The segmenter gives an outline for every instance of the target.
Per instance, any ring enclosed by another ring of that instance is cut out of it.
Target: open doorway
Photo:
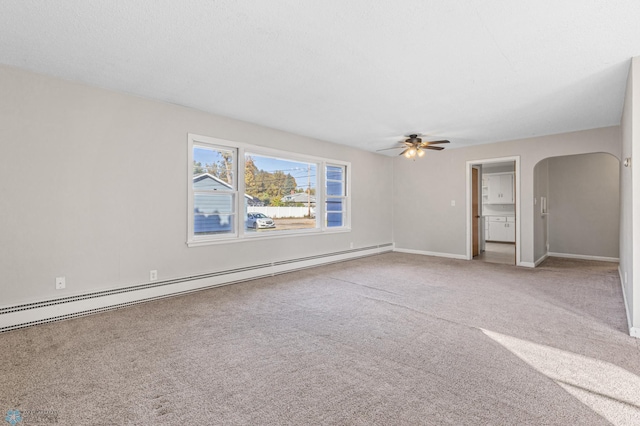
[[[519,157],[508,157],[499,159],[481,160],[467,162],[468,183],[467,187],[468,207],[468,259],[487,262],[514,265],[519,264],[519,205],[518,200],[519,166]]]
[[[619,262],[620,232],[620,161],[610,153],[585,153],[546,158],[538,162],[533,168],[533,245],[534,265],[539,265],[548,257],[556,257],[615,262]]]

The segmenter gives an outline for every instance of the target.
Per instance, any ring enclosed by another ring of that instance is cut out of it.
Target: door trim
[[[480,168],[476,166],[473,166],[471,171],[472,181],[472,201],[471,199],[472,215],[471,229],[472,231],[472,258],[480,255],[483,249],[481,242],[482,240],[481,235],[484,230],[482,229],[483,225],[483,221],[479,220],[482,218],[482,204],[480,199],[482,198],[482,186],[480,178],[481,177]],[[475,215],[473,209],[475,203],[476,207]],[[475,200],[473,199],[475,191]]]
[[[521,262],[521,201],[520,193],[521,195],[520,184],[521,180],[520,165],[520,156],[510,156],[497,158],[470,160],[466,162],[466,240],[466,260],[473,260],[472,251],[472,222],[473,218],[472,211],[472,169],[473,165],[509,162],[515,162],[514,174],[515,182],[515,195],[516,233],[516,266],[529,266]]]

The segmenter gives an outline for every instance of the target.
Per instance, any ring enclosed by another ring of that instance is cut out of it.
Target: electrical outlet
[[[354,247],[354,243],[352,242],[350,242],[350,248],[353,249]]]
[[[157,270],[151,270],[150,273],[150,281],[154,281],[158,279],[158,275]]]
[[[66,280],[64,276],[62,277],[56,277],[56,282],[55,280],[57,290],[64,289],[66,286]]]
[[[455,200],[451,200],[451,206],[454,207],[455,207],[456,203]]]

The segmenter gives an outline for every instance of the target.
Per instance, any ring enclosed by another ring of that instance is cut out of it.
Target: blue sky
[[[248,154],[252,157],[257,168],[268,172],[281,171],[287,174],[291,174],[296,180],[298,187],[307,188],[308,184],[308,178],[310,174],[312,188],[316,188],[316,172],[317,166],[311,163],[309,172],[309,163],[305,163],[262,156],[252,154]],[[213,150],[194,147],[194,160],[203,164],[201,165],[209,164],[222,159],[218,152]]]

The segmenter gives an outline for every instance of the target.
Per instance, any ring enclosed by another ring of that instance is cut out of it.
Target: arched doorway
[[[589,153],[546,158],[538,162],[534,168],[534,203],[533,207],[534,247],[534,257],[536,266],[549,256],[618,262],[619,256],[619,160],[613,155],[606,153]]]

